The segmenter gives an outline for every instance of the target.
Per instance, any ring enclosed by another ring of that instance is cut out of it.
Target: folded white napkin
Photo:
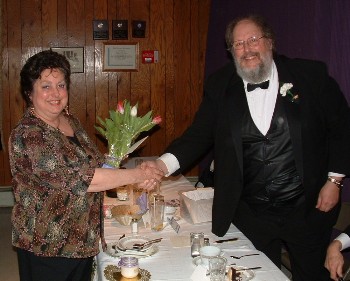
[[[208,281],[210,280],[210,276],[206,276],[207,270],[207,268],[201,265],[198,265],[195,269],[191,276],[191,280],[196,281]]]
[[[199,188],[197,189],[192,191],[184,192],[183,194],[190,199],[196,201],[204,199],[210,199],[214,197],[214,189],[212,188]]]

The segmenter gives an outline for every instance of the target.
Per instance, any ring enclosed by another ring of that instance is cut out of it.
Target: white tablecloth
[[[161,242],[157,244],[159,251],[152,256],[139,259],[139,265],[141,269],[145,269],[151,273],[151,280],[191,280],[191,276],[196,269],[191,256],[189,242],[187,246],[174,247],[174,239],[179,239],[183,241],[189,240],[190,232],[203,232],[213,245],[220,247],[228,261],[228,264],[235,263],[238,265],[250,267],[261,266],[262,268],[254,271],[256,276],[251,280],[258,281],[285,281],[290,280],[261,252],[257,251],[249,240],[232,224],[225,237],[218,237],[211,232],[211,222],[196,224],[192,224],[182,217],[178,222],[180,226],[180,230],[178,234],[168,225],[160,232],[153,232],[149,229],[144,227],[143,224],[139,224],[139,234],[149,237],[151,239],[161,237],[163,238]],[[194,189],[187,179],[182,176],[175,178],[171,178],[162,182],[161,187],[162,194],[165,196],[165,200],[169,200],[179,198],[178,192]],[[105,236],[107,243],[117,241],[122,235],[131,236],[131,227],[121,225],[113,219],[105,219]],[[94,281],[106,281],[104,274],[104,270],[107,265],[117,265],[119,258],[112,257],[106,253],[102,252],[96,257],[97,266]],[[215,240],[234,237],[239,237],[238,241],[214,244]],[[258,255],[236,259],[231,258],[230,255],[242,255],[249,253],[260,253]],[[117,199],[110,198],[106,198],[105,203],[109,205],[115,204]],[[203,276],[202,281],[210,279],[207,277]]]

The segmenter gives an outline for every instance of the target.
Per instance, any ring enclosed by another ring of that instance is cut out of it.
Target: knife
[[[236,271],[240,271],[253,270],[261,269],[263,267],[260,266],[258,267],[249,267],[240,269],[236,269]]]
[[[237,238],[229,238],[231,239],[226,239],[214,241],[216,243],[220,243],[233,241],[237,241],[239,239]]]

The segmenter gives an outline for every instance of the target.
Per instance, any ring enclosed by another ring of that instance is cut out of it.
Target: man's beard
[[[255,69],[248,69],[242,68],[240,64],[238,59],[234,56],[233,56],[236,68],[237,73],[241,78],[249,83],[259,83],[266,80],[269,76],[271,72],[272,66],[272,55],[268,55],[264,57],[260,56],[261,62]],[[259,57],[259,53],[249,53],[244,56],[258,55]]]

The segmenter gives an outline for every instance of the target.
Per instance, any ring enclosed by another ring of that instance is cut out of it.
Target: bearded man
[[[253,243],[257,249],[263,251],[277,266],[281,266],[281,250],[282,244],[287,248],[291,259],[293,281],[329,280],[329,275],[323,264],[332,228],[338,216],[340,195],[343,177],[350,173],[350,120],[348,104],[334,79],[329,76],[326,65],[321,62],[299,59],[291,59],[274,54],[274,34],[263,18],[256,16],[247,16],[235,20],[227,26],[226,41],[234,61],[210,76],[205,86],[205,95],[193,123],[180,138],[174,141],[157,161],[143,164],[157,166],[167,174],[178,173],[187,168],[214,146],[215,174],[212,231],[219,236],[225,235],[231,223],[238,227]]]

